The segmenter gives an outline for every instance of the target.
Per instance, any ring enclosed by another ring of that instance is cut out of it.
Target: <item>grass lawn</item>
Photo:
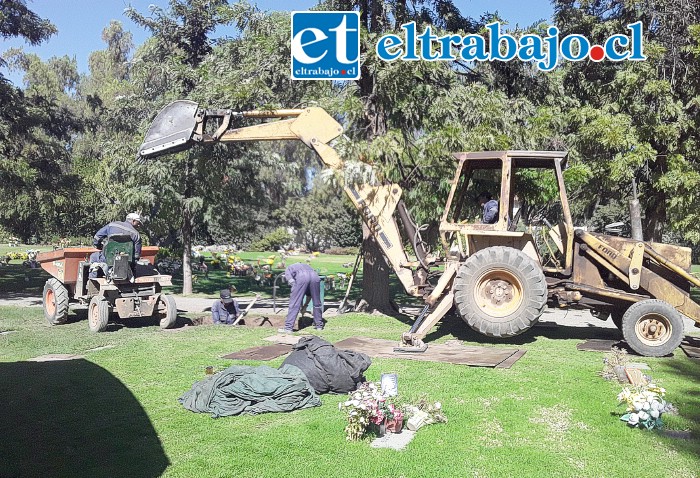
[[[687,359],[679,349],[673,358],[644,359],[680,413],[665,420],[671,430],[691,430],[695,439],[685,440],[630,428],[620,421],[616,396],[622,387],[599,378],[603,354],[576,351],[575,346],[581,339],[595,337],[604,332],[594,328],[538,327],[518,337],[485,346],[522,347],[528,353],[510,369],[491,369],[392,359],[375,359],[366,376],[377,382],[382,372],[398,372],[400,394],[410,398],[425,392],[441,402],[450,422],[421,429],[404,452],[369,448],[369,441],[346,442],[343,416],[336,408],[345,396],[323,395],[321,407],[293,412],[215,419],[185,410],[176,399],[204,376],[206,365],[220,370],[234,362],[217,358],[226,353],[265,343],[262,338],[272,334],[269,328],[190,327],[170,333],[136,321],[131,327],[112,325],[105,334],[90,334],[81,315],[64,326],[48,327],[39,308],[0,307],[0,330],[15,330],[0,336],[0,394],[5,402],[0,413],[0,476],[264,477],[509,477],[513,476],[614,477],[620,476],[695,477],[700,469],[700,364]],[[397,340],[408,324],[394,318],[354,314],[331,318],[323,334],[330,342],[357,335]],[[483,344],[484,338],[468,330],[459,320],[449,316],[427,338],[437,343],[452,338]],[[84,354],[83,360],[39,363],[25,362],[30,357],[51,353]],[[280,365],[282,358],[269,362],[245,362],[251,365]]]

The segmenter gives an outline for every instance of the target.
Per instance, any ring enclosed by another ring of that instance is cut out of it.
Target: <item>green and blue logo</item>
[[[325,12],[304,12],[292,12],[291,33],[291,79],[332,80],[349,80],[360,79],[360,23],[359,12],[347,11]]]

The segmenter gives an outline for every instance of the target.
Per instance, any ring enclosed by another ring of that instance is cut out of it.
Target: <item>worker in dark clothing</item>
[[[220,291],[220,299],[214,302],[211,310],[212,316],[212,320],[214,324],[223,324],[230,325],[236,322],[238,318],[245,314],[240,311],[238,303],[231,295],[230,289],[224,289]]]
[[[498,222],[499,205],[497,201],[493,199],[490,193],[486,191],[484,191],[476,198],[483,210],[482,223],[489,224],[494,224]]]
[[[310,294],[313,304],[313,312],[314,328],[317,330],[323,330],[324,326],[322,315],[322,307],[320,295],[320,278],[316,271],[308,265],[303,263],[295,263],[286,268],[284,275],[285,279],[292,286],[288,312],[283,329],[277,329],[281,333],[292,333],[295,322],[305,296]]]
[[[141,216],[137,213],[129,213],[124,222],[118,221],[111,222],[103,227],[95,234],[93,242],[94,247],[101,250],[105,239],[112,235],[129,235],[134,245],[134,260],[140,259],[142,243],[139,233],[136,228],[140,226],[142,221]]]
[[[99,251],[91,254],[89,260],[91,264],[101,264],[104,271],[106,271],[106,259],[102,250],[104,241],[110,236],[115,235],[129,235],[134,245],[134,262],[141,258],[140,257],[142,246],[140,235],[136,228],[140,226],[142,221],[141,216],[137,213],[129,213],[124,222],[118,221],[114,221],[109,223],[100,229],[95,235],[93,241],[93,247],[97,248]],[[91,279],[97,277],[97,268],[91,267],[90,274]]]

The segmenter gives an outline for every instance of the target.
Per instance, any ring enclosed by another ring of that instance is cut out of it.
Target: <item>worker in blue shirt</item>
[[[134,245],[134,261],[138,260],[141,254],[142,244],[140,235],[136,228],[140,226],[142,221],[141,216],[137,213],[129,213],[124,222],[118,221],[111,222],[103,227],[95,234],[93,242],[94,247],[101,250],[105,239],[112,235],[129,235]]]
[[[134,262],[140,258],[142,247],[142,241],[139,233],[136,228],[140,226],[142,222],[141,216],[137,213],[129,213],[124,222],[118,221],[114,221],[109,223],[100,229],[95,235],[93,241],[93,246],[99,250],[91,254],[89,260],[90,264],[101,264],[101,267],[91,267],[89,277],[94,278],[98,277],[98,269],[102,269],[106,275],[107,265],[105,263],[106,259],[102,250],[105,239],[112,235],[129,235],[134,245]]]
[[[223,324],[230,325],[236,322],[237,319],[242,315],[237,301],[232,297],[229,289],[220,290],[220,299],[214,302],[211,309],[213,324]]]
[[[306,264],[302,263],[296,263],[289,266],[285,269],[284,278],[291,286],[291,290],[288,313],[285,322],[284,328],[278,329],[278,333],[292,333],[294,326],[304,298],[307,294],[311,297],[313,304],[313,314],[314,328],[317,330],[323,330],[324,326],[322,315],[322,307],[320,295],[320,278],[317,272],[313,268]]]
[[[494,224],[498,222],[499,205],[497,201],[493,199],[491,195],[488,191],[483,191],[485,192],[480,193],[477,200],[482,208],[483,208],[482,223],[489,224]]]

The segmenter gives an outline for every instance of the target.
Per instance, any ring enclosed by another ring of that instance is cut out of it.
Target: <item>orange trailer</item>
[[[127,280],[122,280],[109,277],[90,277],[90,267],[89,256],[98,249],[81,247],[67,248],[40,253],[36,260],[52,277],[46,281],[43,292],[43,305],[45,318],[52,325],[64,324],[67,320],[70,303],[88,304],[88,321],[90,329],[96,333],[106,330],[110,315],[113,311],[121,318],[148,317],[158,317],[161,328],[169,328],[175,324],[177,313],[176,305],[173,297],[162,293],[162,286],[171,285],[171,276],[159,274],[154,265],[154,260],[159,248],[152,246],[143,246],[141,253],[141,259],[132,263],[133,277]]]

